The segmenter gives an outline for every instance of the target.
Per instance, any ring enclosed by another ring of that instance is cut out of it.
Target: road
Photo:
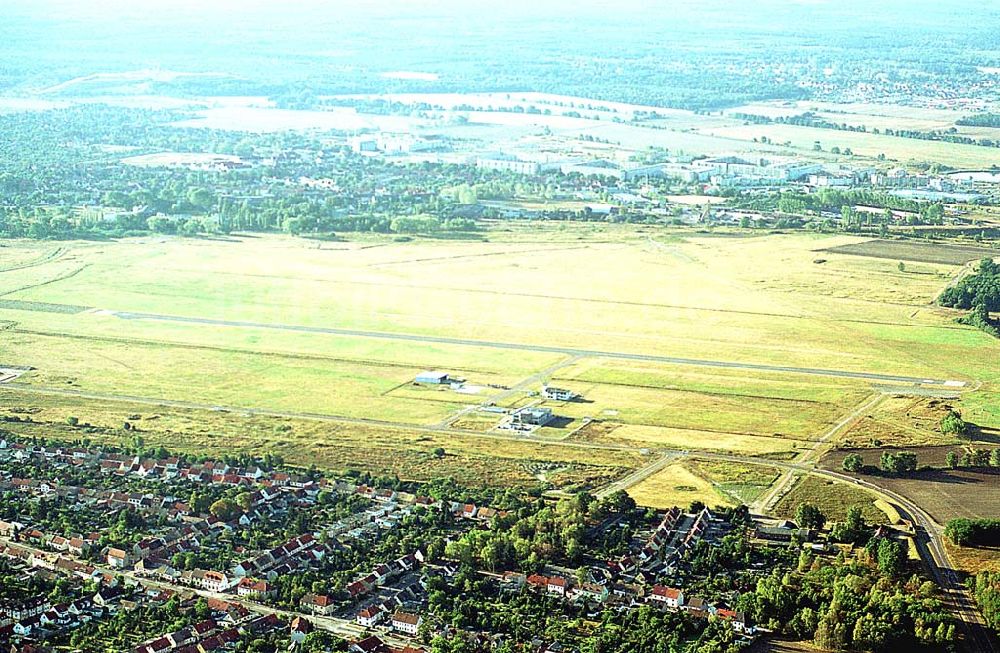
[[[866,413],[884,400],[885,394],[877,393],[867,398],[858,406],[831,427],[807,449],[800,453],[795,462],[801,464],[817,461],[821,451],[825,451],[826,445],[832,437],[854,423]],[[796,472],[789,470],[784,473],[778,481],[771,486],[770,490],[755,501],[751,508],[763,514],[769,513],[781,498],[790,488],[793,481],[798,476]]]
[[[679,458],[684,456],[687,452],[677,451],[668,451],[648,465],[634,471],[628,475],[613,482],[601,489],[595,492],[595,496],[602,498],[609,496],[617,491],[624,490],[636,485],[650,476],[663,469],[671,463]]]
[[[215,326],[280,330],[341,336],[487,348],[557,354],[569,356],[607,358],[692,366],[774,372],[867,380],[867,381],[952,387],[960,387],[965,384],[961,381],[890,375],[886,374],[817,368],[771,365],[732,361],[700,359],[540,345],[402,333],[395,333],[327,327],[318,327],[217,319],[135,312],[119,312],[111,311],[110,314],[126,320],[151,320]]]

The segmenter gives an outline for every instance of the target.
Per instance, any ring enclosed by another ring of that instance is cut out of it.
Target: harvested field
[[[878,484],[904,496],[921,506],[937,521],[942,524],[956,517],[979,518],[996,517],[1000,499],[1000,470],[946,469],[946,457],[949,451],[963,452],[966,446],[937,446],[905,449],[917,454],[919,465],[941,468],[917,472],[905,477],[854,475]],[[820,462],[822,467],[840,471],[843,458],[852,451],[838,450],[827,455]],[[876,466],[880,455],[880,451],[873,451],[867,454],[861,451],[867,465]],[[978,444],[968,445],[979,450],[996,448]]]
[[[907,241],[872,240],[866,242],[843,245],[819,251],[894,260],[951,265],[960,265],[986,257],[1000,257],[1000,250],[978,247],[936,243],[919,243]]]

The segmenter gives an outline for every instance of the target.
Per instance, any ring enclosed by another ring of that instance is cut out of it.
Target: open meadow
[[[130,414],[163,414],[159,420],[137,422],[154,440],[190,450],[275,446],[295,461],[423,478],[442,473],[509,482],[595,483],[648,463],[648,453],[663,449],[719,451],[787,458],[810,447],[853,408],[886,386],[904,391],[925,379],[962,395],[953,402],[987,429],[1000,428],[1000,371],[994,366],[1000,344],[930,303],[962,266],[902,249],[891,254],[914,257],[901,271],[897,260],[836,249],[866,239],[808,234],[752,236],[670,231],[611,225],[514,226],[492,229],[483,243],[418,239],[406,243],[371,236],[330,244],[279,236],[217,239],[143,238],[116,242],[8,243],[0,251],[0,367],[33,367],[0,388],[7,417],[29,415],[36,425],[78,417],[112,439]],[[669,480],[680,472],[672,466],[632,490],[656,506],[662,488],[695,487],[731,502],[762,483],[695,473],[702,483]],[[497,429],[502,407],[549,407],[560,419],[528,436]],[[441,370],[463,384],[414,384],[422,370]],[[547,400],[538,395],[545,383],[581,394],[575,401]],[[736,493],[719,495],[712,486],[738,484]],[[389,452],[406,452],[403,465],[389,461]],[[581,269],[592,271],[585,286],[579,282]],[[442,458],[428,454],[439,446],[448,453]]]

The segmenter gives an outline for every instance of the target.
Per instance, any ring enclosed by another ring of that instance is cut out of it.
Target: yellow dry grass
[[[711,483],[693,472],[681,462],[668,466],[628,490],[629,495],[640,505],[661,509],[676,506],[687,507],[692,501],[700,501],[710,506],[723,505],[732,505],[732,500],[715,491]]]

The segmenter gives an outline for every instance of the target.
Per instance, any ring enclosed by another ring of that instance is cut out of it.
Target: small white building
[[[579,395],[571,390],[549,386],[543,386],[542,392],[543,396],[547,399],[559,401],[571,401],[577,398]]]
[[[416,635],[422,620],[420,615],[399,611],[392,616],[392,628],[397,631],[412,635]]]
[[[386,611],[379,605],[372,605],[361,610],[358,614],[356,620],[358,624],[365,628],[369,628],[381,622],[386,617]]]

